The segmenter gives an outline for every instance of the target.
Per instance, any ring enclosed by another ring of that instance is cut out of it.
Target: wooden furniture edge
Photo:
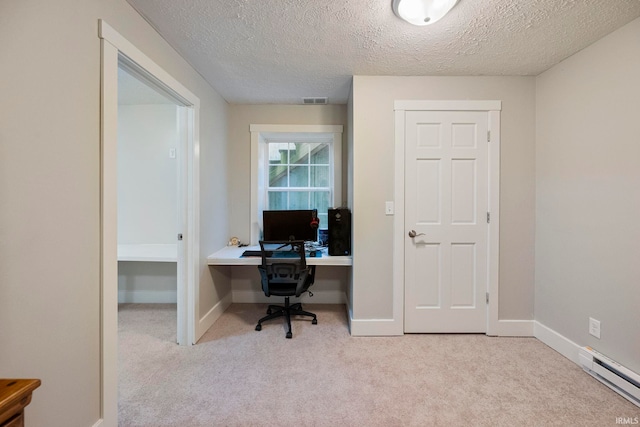
[[[22,412],[24,408],[31,402],[31,393],[42,384],[39,379],[0,379],[0,424],[1,424]]]

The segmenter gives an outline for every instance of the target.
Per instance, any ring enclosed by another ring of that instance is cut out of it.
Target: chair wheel
[[[317,324],[317,320],[315,317],[312,321],[312,325],[313,323],[314,325]]]
[[[261,331],[262,327],[261,328],[261,324],[258,324],[255,328],[256,331]]]
[[[287,332],[286,334],[286,338],[289,339],[293,338],[292,337],[292,333],[291,332]]]

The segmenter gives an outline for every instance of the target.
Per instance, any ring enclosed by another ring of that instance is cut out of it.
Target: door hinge
[[[183,239],[183,234],[181,233],[180,232],[177,236],[179,241],[182,241]]]
[[[490,131],[487,131],[487,141],[490,142],[491,140],[491,135]]]
[[[490,212],[487,212],[486,220],[489,225],[490,222]]]
[[[490,293],[486,292],[486,303],[489,304],[489,294]]]

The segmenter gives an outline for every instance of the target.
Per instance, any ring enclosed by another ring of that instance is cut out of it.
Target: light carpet
[[[163,304],[124,304],[119,306],[119,425],[128,427],[201,426],[614,426],[620,418],[640,417],[640,409],[589,376],[576,365],[534,338],[498,338],[481,335],[453,335],[415,334],[396,337],[350,337],[344,305],[308,305],[304,307],[318,315],[318,324],[313,326],[309,320],[293,320],[293,339],[285,339],[285,324],[281,319],[265,322],[260,333],[254,330],[257,320],[264,315],[266,304],[233,304],[194,347],[176,346],[176,306]]]

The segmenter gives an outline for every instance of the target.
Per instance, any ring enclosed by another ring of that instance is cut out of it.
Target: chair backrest
[[[299,296],[308,289],[313,282],[313,270],[307,266],[305,254],[304,241],[260,241],[262,263],[258,268],[260,272],[263,291],[266,296],[274,295],[281,296]]]

